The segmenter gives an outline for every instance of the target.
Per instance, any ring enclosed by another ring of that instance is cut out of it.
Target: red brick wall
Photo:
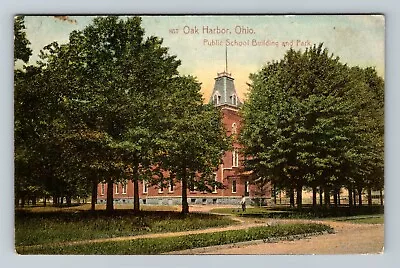
[[[240,176],[240,171],[242,171],[242,163],[243,157],[239,154],[239,167],[232,167],[232,151],[226,151],[223,157],[223,164],[221,164],[216,172],[218,181],[223,183],[226,189],[217,189],[217,193],[205,193],[197,191],[192,192],[188,189],[188,197],[194,197],[205,196],[210,197],[212,196],[217,197],[221,196],[230,197],[239,197],[245,194],[245,181],[248,179],[244,176]],[[241,125],[241,118],[238,113],[238,111],[228,107],[222,107],[223,119],[223,123],[228,136],[232,135],[232,126],[234,122],[236,125],[236,133],[239,134]],[[154,196],[159,196],[172,197],[181,196],[181,188],[180,183],[175,183],[173,192],[169,192],[169,188],[164,188],[162,193],[159,193],[159,188],[155,186],[148,187],[147,193],[143,193],[143,185],[141,181],[139,184],[139,194],[141,198],[144,198]],[[129,180],[127,188],[127,194],[122,194],[122,185],[118,184],[119,189],[118,194],[115,194],[115,184],[113,190],[115,198],[133,198],[133,183]],[[106,198],[107,185],[104,186],[104,196],[100,196],[101,190],[101,184],[98,185],[98,198]],[[255,186],[249,185],[250,197],[254,196]],[[236,180],[236,193],[232,193],[232,181]],[[235,140],[233,144],[234,148],[239,148],[242,146]],[[270,191],[267,191],[267,197],[270,197]]]

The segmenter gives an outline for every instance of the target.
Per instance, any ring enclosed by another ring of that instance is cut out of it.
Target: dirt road
[[[380,253],[383,251],[384,239],[384,224],[357,224],[346,222],[303,220],[258,219],[250,218],[243,218],[231,216],[240,223],[225,227],[218,227],[201,230],[197,230],[169,233],[161,233],[122,237],[88,240],[58,243],[53,243],[59,245],[72,245],[101,242],[131,240],[145,238],[167,237],[201,233],[216,232],[242,229],[269,224],[274,224],[296,222],[303,222],[309,223],[313,222],[327,224],[334,228],[336,234],[327,234],[309,237],[291,241],[280,241],[269,243],[265,243],[261,241],[251,241],[242,243],[187,250],[176,252],[169,252],[164,254],[207,254],[212,255],[233,254],[237,255],[244,254],[343,254],[357,254]],[[214,206],[191,206],[191,212],[198,212],[209,213]],[[41,246],[39,245],[34,245],[26,248]]]
[[[176,254],[211,254],[215,255],[226,254],[312,254],[355,254],[382,253],[384,245],[384,224],[356,224],[347,222],[321,221],[323,223],[328,224],[335,229],[335,234],[328,234],[308,237],[300,240],[288,241],[281,241],[273,243],[269,243],[259,242],[251,244],[237,244],[195,249],[176,252]],[[313,222],[311,220],[307,222]]]
[[[233,254],[237,255],[244,254],[283,254],[287,255],[294,254],[364,254],[373,253],[375,254],[383,252],[384,238],[384,224],[358,224],[331,222],[324,222],[335,228],[336,234],[328,234],[310,237],[292,241],[280,241],[272,243],[257,242],[253,244],[233,244],[221,246],[195,249],[176,252],[172,254],[208,254],[212,255]]]

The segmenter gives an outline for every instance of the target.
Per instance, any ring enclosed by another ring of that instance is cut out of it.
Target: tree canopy
[[[349,187],[357,182],[362,187],[373,184],[378,180],[376,176],[383,167],[383,81],[372,68],[352,68],[340,62],[338,57],[328,54],[328,50],[320,44],[307,49],[303,52],[290,49],[280,61],[266,64],[260,71],[250,76],[252,82],[249,97],[243,108],[244,125],[241,134],[241,140],[244,145],[244,152],[247,157],[245,164],[247,169],[254,171],[255,178],[264,178],[290,191],[295,188],[298,190],[298,201],[301,207],[301,190],[303,186],[325,188],[325,195],[329,197],[329,191],[344,186]],[[365,181],[367,177],[371,178],[369,184]]]
[[[92,184],[92,202],[96,199],[96,185],[100,182],[108,183],[107,208],[113,210],[113,184],[132,180],[134,184],[134,210],[139,211],[138,181],[144,178],[153,178],[154,174],[162,174],[161,169],[169,169],[171,174],[182,174],[182,168],[187,168],[188,175],[201,174],[203,179],[218,165],[221,153],[225,146],[224,132],[220,120],[220,114],[212,107],[203,104],[199,83],[191,76],[180,76],[177,69],[181,62],[176,57],[170,54],[160,38],[153,36],[145,37],[140,17],[119,18],[115,16],[96,17],[84,30],[72,32],[66,44],[51,43],[42,49],[38,66],[30,66],[16,73],[15,96],[16,170],[16,176],[21,183],[15,187],[22,189],[24,183],[36,185],[54,195],[89,193]],[[163,180],[163,176],[155,176],[159,179],[149,180],[155,184]],[[37,176],[32,176],[33,166],[38,167]]]
[[[187,192],[188,187],[195,188],[199,191],[212,192],[214,187],[221,188],[224,186],[215,180],[214,172],[222,160],[223,153],[230,148],[224,127],[222,123],[222,116],[219,110],[210,104],[204,105],[200,89],[200,85],[192,76],[188,77],[179,77],[174,80],[174,91],[170,95],[171,102],[175,104],[169,106],[167,113],[169,115],[167,121],[168,124],[163,135],[165,142],[165,149],[161,156],[161,165],[163,169],[168,170],[173,181],[180,181],[182,186],[182,213],[188,213]]]
[[[26,63],[28,62],[30,57],[32,54],[32,50],[33,49],[29,48],[30,42],[27,38],[25,30],[24,17],[25,16],[16,16],[14,19],[14,62],[18,61],[16,60],[21,60]]]

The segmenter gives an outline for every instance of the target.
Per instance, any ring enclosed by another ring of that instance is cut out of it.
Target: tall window
[[[145,180],[142,181],[143,189],[143,193],[147,193],[148,192],[147,181]]]
[[[233,105],[237,105],[237,97],[234,93],[230,98],[231,98],[231,102]]]
[[[169,192],[173,192],[174,190],[174,185],[172,180],[171,179],[169,186]]]
[[[217,193],[217,187],[215,184],[213,191],[213,193]],[[217,181],[217,173],[214,173],[214,180]]]
[[[125,181],[122,185],[122,194],[126,194],[127,192],[127,181]]]
[[[233,152],[232,150],[232,166],[234,167],[238,167],[239,161],[238,150],[236,149],[235,148]]]
[[[236,123],[233,123],[232,126],[232,134],[236,134],[237,130]]]
[[[219,95],[217,94],[219,93],[215,93],[213,99],[213,103],[217,105],[219,105],[221,100],[221,96]]]
[[[232,183],[232,193],[236,193],[236,180],[233,180]]]
[[[115,194],[119,194],[119,184],[115,184]]]
[[[105,191],[105,185],[103,182],[101,185],[100,195],[104,195]]]
[[[245,195],[248,196],[249,194],[249,181],[246,181],[245,184]]]

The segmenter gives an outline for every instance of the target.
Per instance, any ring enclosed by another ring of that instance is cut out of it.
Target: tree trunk
[[[355,207],[357,205],[356,198],[356,190],[357,189],[353,188],[353,203]]]
[[[97,195],[98,183],[97,179],[93,179],[92,182],[91,200],[91,210],[94,211],[95,211],[95,206],[97,202]]]
[[[338,197],[336,189],[334,192],[334,203],[336,209],[338,206]]]
[[[66,195],[66,202],[67,206],[71,206],[72,204],[72,197],[68,195],[67,197]]]
[[[113,203],[113,181],[110,179],[108,179],[107,182],[107,193],[106,210],[108,212],[112,212],[114,210]]]
[[[349,207],[352,208],[353,206],[353,191],[352,187],[348,187],[348,193]]]
[[[36,206],[36,200],[37,202],[36,197],[37,196],[33,196],[32,199],[32,205]]]
[[[55,195],[53,195],[53,205],[58,205],[58,197]]]
[[[381,188],[380,191],[380,203],[382,207],[384,205],[383,198],[383,193]]]
[[[338,199],[338,204],[340,207],[341,202],[340,204],[340,197],[341,199],[340,194],[340,188],[337,193]]]
[[[302,185],[298,185],[296,189],[297,194],[296,198],[297,208],[300,209],[302,208]]]
[[[371,208],[372,204],[372,191],[371,187],[368,187],[367,192],[368,190],[368,206],[370,206]]]
[[[290,207],[294,207],[295,205],[294,189],[292,186],[289,190],[290,202]]]
[[[136,213],[140,212],[140,207],[139,190],[139,170],[138,165],[135,165],[133,168],[133,177],[134,195],[134,212]]]
[[[325,206],[328,207],[330,206],[330,193],[328,187],[325,187],[324,192]]]
[[[313,193],[312,200],[312,204],[314,208],[317,206],[317,188],[315,187],[312,188]]]
[[[189,207],[187,199],[187,188],[188,184],[186,174],[186,167],[183,171],[182,182],[182,214],[188,214],[189,212]]]
[[[21,200],[21,207],[24,207],[25,205],[25,197],[26,196],[22,195]]]
[[[134,209],[133,209],[135,213],[141,212],[140,211],[140,207],[139,190],[139,182],[137,179],[133,181],[134,191]]]
[[[276,206],[277,202],[277,195],[276,186],[274,183],[274,203]]]
[[[64,198],[62,195],[60,198],[60,204],[62,207]]]
[[[44,195],[43,202],[44,207],[48,206],[47,205],[47,197],[45,196]]]
[[[360,188],[359,187],[358,192],[359,206],[362,206],[362,189]]]

